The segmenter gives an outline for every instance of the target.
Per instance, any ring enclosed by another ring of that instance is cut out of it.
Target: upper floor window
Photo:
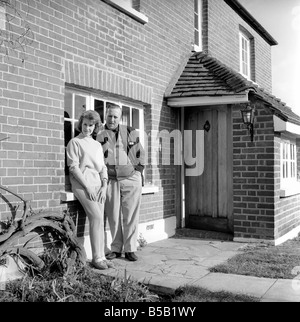
[[[250,80],[251,78],[251,48],[250,44],[251,44],[250,40],[244,33],[240,32],[240,73],[246,78]]]
[[[202,17],[203,7],[202,0],[194,0],[194,51],[198,52],[202,51]]]
[[[6,29],[6,8],[4,6],[0,5],[0,30],[5,31]]]
[[[148,19],[145,15],[140,12],[140,0],[102,0],[105,2],[121,11],[130,16],[134,19],[144,24],[148,23]]]

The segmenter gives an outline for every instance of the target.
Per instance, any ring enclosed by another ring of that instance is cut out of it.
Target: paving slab
[[[252,296],[259,298],[261,302],[300,302],[300,280],[281,280],[238,275],[216,273],[212,273],[208,270],[215,265],[224,263],[230,258],[242,252],[248,244],[244,243],[235,242],[228,240],[201,239],[183,237],[185,238],[172,238],[154,243],[149,244],[136,253],[139,259],[137,262],[129,262],[124,257],[113,260],[116,269],[101,271],[101,274],[115,277],[133,279],[146,285],[154,292],[169,294],[174,294],[178,288],[188,285],[203,287],[211,291],[225,291]]]
[[[300,289],[299,280],[291,280],[281,279],[283,280],[278,279],[270,289],[264,295],[263,299],[266,301],[275,302],[273,301],[280,302],[278,301],[287,302],[300,302]]]
[[[229,274],[215,273],[210,273],[204,277],[194,282],[194,285],[200,287],[208,289],[212,291],[224,291],[231,292],[237,294],[241,294],[262,298],[266,293],[274,284],[276,280],[272,279],[252,277],[253,276],[246,276]]]

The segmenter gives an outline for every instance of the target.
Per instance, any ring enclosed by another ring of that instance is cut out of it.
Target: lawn
[[[229,259],[226,263],[215,266],[209,269],[212,272],[225,273],[230,274],[245,275],[259,277],[279,279],[294,279],[298,273],[298,266],[300,269],[300,238],[298,237],[277,246],[273,246],[261,243],[262,244],[248,244],[241,253]]]
[[[210,291],[199,287],[188,286],[176,291],[176,296],[171,299],[171,302],[178,302],[176,303],[185,302],[259,302],[260,300],[256,298],[245,295],[239,294],[235,294],[228,292],[223,291],[215,292]]]

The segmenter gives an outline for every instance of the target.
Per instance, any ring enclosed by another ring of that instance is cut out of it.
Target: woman
[[[107,181],[107,169],[104,162],[102,146],[92,137],[97,135],[102,125],[99,114],[94,111],[85,111],[80,117],[77,127],[80,133],[77,137],[71,139],[67,146],[67,162],[70,172],[70,179],[73,193],[82,205],[89,220],[89,226],[90,240],[92,252],[92,265],[96,268],[102,270],[114,266],[106,260],[105,255],[104,222],[104,205],[106,197]]]

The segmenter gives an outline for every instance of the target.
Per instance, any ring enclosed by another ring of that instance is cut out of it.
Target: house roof
[[[237,0],[224,0],[234,11],[240,15],[243,20],[247,22],[250,26],[260,34],[271,46],[278,45],[278,43],[266,30]]]
[[[292,109],[279,99],[254,83],[246,79],[239,73],[230,68],[218,60],[203,53],[194,53],[188,61],[184,69],[175,85],[166,97],[171,98],[205,97],[210,96],[227,96],[241,94],[246,94],[250,92],[257,97],[265,102],[267,106],[273,110],[275,114],[287,121],[300,125],[300,117],[292,111]]]

